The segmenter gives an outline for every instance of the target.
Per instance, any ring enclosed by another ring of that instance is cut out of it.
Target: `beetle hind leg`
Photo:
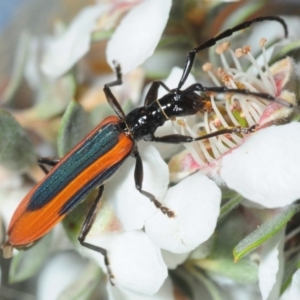
[[[80,235],[79,233],[78,239],[81,245],[87,248],[100,253],[104,256],[104,261],[107,269],[107,273],[111,284],[114,285],[113,281],[112,281],[114,277],[111,270],[106,249],[89,243],[85,242],[86,237],[90,230],[95,220],[97,214],[100,208],[100,206],[101,200],[103,196],[104,187],[103,185],[99,187],[99,191],[97,196],[89,211],[88,215],[87,215],[81,228]]]
[[[137,149],[136,149],[133,154],[136,160],[136,164],[135,169],[134,176],[136,188],[140,193],[150,199],[151,203],[152,201],[156,207],[162,211],[162,213],[166,214],[167,216],[171,218],[175,217],[175,213],[167,207],[163,206],[162,203],[157,200],[154,195],[146,191],[142,190],[143,174],[143,167],[142,160],[139,153]]]

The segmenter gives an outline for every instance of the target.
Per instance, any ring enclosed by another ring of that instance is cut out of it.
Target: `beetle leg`
[[[236,127],[228,127],[208,134],[201,136],[195,138],[190,136],[177,134],[168,135],[160,137],[153,136],[151,140],[151,141],[165,143],[175,144],[184,143],[188,143],[201,140],[210,138],[225,134],[230,134],[234,133],[239,134],[247,134],[255,132],[257,125],[253,125],[249,127],[234,126]]]
[[[117,78],[115,81],[105,84],[103,90],[106,96],[107,101],[112,108],[120,119],[123,120],[127,117],[126,116],[124,112],[119,103],[113,94],[110,88],[110,87],[120,85],[122,84],[122,77],[121,68],[119,64],[118,64],[114,61]]]
[[[147,106],[151,105],[151,104],[157,100],[158,90],[161,85],[165,90],[169,91],[168,92],[172,91],[161,81],[154,81],[151,85],[146,95],[144,105]]]
[[[104,187],[102,184],[99,188],[99,191],[95,199],[93,204],[90,209],[87,215],[81,228],[80,235],[79,233],[78,239],[81,245],[87,248],[95,251],[101,253],[104,257],[104,261],[107,268],[109,280],[113,286],[114,284],[112,280],[114,277],[111,271],[107,254],[107,250],[98,246],[85,242],[85,239],[91,228],[95,220],[97,214],[100,208],[100,206],[101,200],[103,196]]]
[[[297,108],[296,106],[279,98],[278,98],[266,93],[252,92],[246,89],[233,89],[221,86],[219,87],[206,87],[200,84],[201,83],[196,83],[194,84],[193,84],[187,88],[185,90],[181,91],[182,95],[197,91],[200,92],[213,92],[218,94],[222,93],[224,94],[229,93],[242,95],[246,95],[255,97],[265,99],[269,101],[273,101],[290,108]]]
[[[175,213],[168,208],[162,205],[162,203],[157,200],[154,195],[146,191],[142,190],[143,174],[143,167],[142,160],[139,153],[137,149],[136,149],[133,154],[136,160],[134,175],[136,189],[143,195],[150,199],[150,201],[154,203],[154,205],[158,208],[165,214],[169,217],[174,217]]]
[[[59,158],[53,157],[41,157],[37,160],[39,167],[45,172],[43,173],[48,174],[49,172],[49,171],[45,166],[45,165],[54,167],[60,160]]]
[[[223,39],[232,35],[233,33],[249,27],[254,23],[262,22],[267,20],[279,22],[283,27],[284,29],[285,37],[287,37],[288,33],[287,26],[285,22],[282,18],[275,16],[264,16],[262,17],[258,17],[251,20],[246,21],[230,29],[228,29],[222,32],[218,35],[208,40],[192,50],[188,53],[185,64],[182,76],[179,82],[177,89],[180,89],[184,84],[190,72],[194,62],[197,53],[216,44],[219,40]]]

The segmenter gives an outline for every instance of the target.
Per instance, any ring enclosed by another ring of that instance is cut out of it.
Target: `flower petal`
[[[157,211],[153,217],[148,220],[145,225],[145,231],[153,242],[159,247],[175,253],[183,253],[188,252],[194,249],[201,243],[207,240],[211,235],[215,229],[217,218],[219,214],[221,195],[220,189],[216,186],[214,182],[200,173],[196,173],[182,181],[174,187],[170,188],[164,200],[164,204],[173,210],[176,215],[174,218],[169,218],[163,215],[161,211]]]
[[[143,63],[154,51],[159,41],[168,19],[170,9],[172,4],[171,0],[145,0],[133,8],[123,19],[109,42],[107,46],[107,62],[114,68],[112,63],[115,59],[121,65],[123,73],[127,73]]]
[[[152,243],[144,232],[140,231],[132,231],[108,236],[88,237],[87,242],[103,247],[108,250],[108,256],[112,272],[114,276],[113,280],[116,286],[124,288],[132,291],[149,295],[152,295],[156,293],[162,285],[167,276],[167,268],[162,258],[160,250]],[[103,256],[95,251],[86,250],[89,256],[90,256],[97,260],[102,267],[103,264]]]
[[[134,180],[134,174],[135,162],[130,159],[130,160],[122,170],[115,176],[113,180],[107,184],[105,193],[107,200],[108,198],[113,210],[123,226],[125,230],[133,230],[140,229],[144,226],[145,220],[154,214],[157,210],[151,201],[146,197],[137,191]],[[158,200],[162,199],[166,192],[169,182],[169,177],[168,166],[162,159],[155,147],[151,145],[147,145],[146,147],[140,147],[140,152],[142,159],[144,172],[143,189],[148,192],[152,193]]]
[[[288,288],[284,293],[280,299],[281,300],[289,300],[300,299],[300,269],[298,269],[293,275],[291,284]]]
[[[97,4],[99,5],[89,6],[82,10],[72,22],[67,30],[63,35],[52,41],[49,45],[45,56],[41,66],[43,72],[50,77],[58,77],[62,75],[67,71],[81,58],[88,52],[90,45],[91,33],[94,28],[97,18],[107,11],[110,5],[104,4]]]
[[[274,126],[260,130],[246,139],[243,144],[223,156],[221,163],[220,175],[229,188],[235,190],[247,199],[269,208],[282,207],[291,203],[300,197],[300,187],[299,183],[300,173],[300,124],[296,122],[279,126]]]
[[[282,270],[279,270],[283,268],[283,254],[284,234],[285,230],[282,230],[278,233],[271,239],[265,243],[262,250],[260,263],[258,272],[259,278],[259,286],[263,300],[272,299],[277,299],[279,295],[282,277]]]
[[[67,251],[58,254],[54,256],[42,271],[38,278],[37,293],[37,299],[43,300],[47,300],[58,299],[60,294],[71,284],[72,284],[81,273],[84,268],[86,261],[80,257],[77,253],[73,252]]]
[[[164,260],[169,270],[170,269],[176,269],[177,266],[181,264],[186,260],[189,255],[189,252],[185,253],[180,253],[180,254],[169,252],[171,251],[163,250],[162,248],[161,252]]]
[[[135,293],[129,291],[118,287],[114,287],[110,285],[107,286],[108,295],[110,300],[143,300],[147,299],[158,300],[175,300],[173,293],[173,287],[172,282],[169,277],[168,277],[162,286],[156,294],[152,296],[148,296]]]

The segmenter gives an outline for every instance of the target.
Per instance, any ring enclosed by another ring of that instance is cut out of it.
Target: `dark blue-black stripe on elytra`
[[[110,178],[120,167],[127,157],[127,156],[120,161],[118,163],[107,169],[96,177],[94,178],[80,190],[66,203],[64,205],[59,212],[60,215],[66,214],[73,210],[77,205],[83,201],[90,191],[98,186],[99,186],[99,182],[103,183],[104,182]]]
[[[39,188],[35,192],[32,196],[26,210],[33,211],[41,208],[49,202],[87,167],[100,157],[111,150],[118,142],[120,133],[120,129],[118,124],[108,124],[92,135],[76,152],[60,165],[58,169],[47,177]]]

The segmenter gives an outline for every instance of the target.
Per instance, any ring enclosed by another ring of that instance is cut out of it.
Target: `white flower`
[[[286,206],[300,198],[299,176],[300,126],[298,122],[288,123],[297,112],[296,96],[288,90],[295,73],[293,61],[288,57],[269,67],[267,61],[264,45],[266,41],[262,39],[260,43],[263,52],[261,58],[263,62],[264,71],[253,56],[248,46],[234,52],[226,42],[218,46],[217,50],[221,57],[223,68],[215,72],[211,64],[207,64],[203,67],[217,86],[221,86],[220,80],[229,88],[236,89],[246,89],[252,92],[269,94],[275,97],[277,101],[270,102],[251,96],[247,96],[236,93],[224,96],[220,101],[216,101],[216,95],[209,95],[212,113],[204,112],[203,120],[197,123],[189,118],[184,118],[175,124],[177,132],[195,137],[233,126],[251,127],[256,124],[256,132],[247,135],[235,134],[228,134],[215,137],[193,144],[186,145],[187,150],[173,158],[170,163],[175,181],[197,170],[208,175],[218,183],[236,191],[247,199],[267,208],[274,208]],[[264,244],[260,255],[259,278],[259,285],[262,299],[278,299],[283,275],[283,259],[284,229]],[[244,71],[237,57],[246,57],[252,64],[251,71]],[[229,67],[224,54],[228,51],[236,67]],[[285,103],[295,105],[295,110],[288,107]],[[294,293],[297,280],[295,275]]]
[[[203,121],[194,125],[189,125],[191,119],[187,118],[182,121],[183,125],[179,130],[183,133],[198,136],[199,128],[203,128],[201,135],[232,126],[250,127],[257,124],[257,132],[247,135],[230,134],[222,135],[188,145],[187,148],[193,158],[192,162],[186,154],[180,157],[182,166],[178,169],[185,169],[184,163],[190,165],[191,171],[195,169],[194,165],[198,163],[198,168],[216,180],[217,183],[222,183],[239,193],[246,198],[265,207],[272,208],[281,207],[291,203],[300,197],[300,189],[297,179],[300,175],[299,167],[300,163],[297,153],[300,149],[299,136],[299,130],[300,124],[294,123],[278,126],[265,127],[284,121],[288,121],[292,117],[293,110],[276,102],[271,102],[254,97],[236,94],[223,97],[222,101],[216,101],[214,95],[210,95],[211,105],[214,114],[204,113]],[[217,74],[228,88],[245,89],[254,92],[269,94],[275,97],[282,103],[286,102],[296,105],[295,95],[287,90],[284,90],[294,73],[293,63],[290,58],[286,58],[269,67],[265,55],[264,45],[266,41],[262,39],[260,43],[263,52],[265,72],[252,56],[249,45],[239,49],[234,52],[226,42],[218,46],[217,50],[223,61],[224,69],[219,69]],[[260,77],[258,78],[250,73],[243,71],[240,63],[236,58],[242,56],[250,60]],[[220,86],[220,81],[216,76],[211,65],[207,64],[203,67],[211,77],[215,84]],[[229,52],[235,64],[235,68],[228,66],[224,55],[225,51]]]
[[[283,254],[285,228],[284,228],[264,244],[262,251],[260,255],[259,274],[259,286],[262,297],[262,300],[267,300],[278,299],[279,297],[283,274],[284,260],[284,252]]]
[[[89,50],[93,31],[96,30],[105,32],[111,28],[122,13],[130,10],[124,18],[109,42],[107,48],[107,58],[108,62],[114,70],[113,61],[115,60],[122,66],[123,74],[132,70],[142,63],[152,54],[159,40],[167,22],[171,5],[171,0],[144,0],[127,2],[129,1],[111,2],[110,4],[102,3],[87,7],[81,11],[78,15],[72,22],[66,31],[49,43],[42,65],[42,70],[47,76],[55,78],[61,76],[77,63]]]
[[[285,291],[280,299],[281,300],[290,300],[299,299],[300,295],[300,269],[298,269],[293,275],[291,283],[287,290]]]
[[[161,252],[161,248],[174,253],[188,253],[210,237],[214,230],[219,212],[221,194],[219,188],[208,178],[200,174],[193,175],[168,190],[168,171],[167,166],[153,146],[149,145],[141,150],[144,168],[144,182],[143,189],[154,194],[158,200],[175,212],[175,218],[169,218],[159,210],[145,197],[136,190],[134,182],[134,162],[129,160],[112,181],[107,183],[103,204],[92,229],[88,236],[87,241],[107,249],[112,272],[115,278],[113,280],[117,287],[121,287],[132,291],[149,295],[154,294],[159,290],[167,276],[167,265],[164,261]],[[89,256],[92,256],[103,264],[103,257],[96,252],[87,250]],[[183,262],[179,258],[177,264]],[[164,252],[164,258],[169,256]]]

